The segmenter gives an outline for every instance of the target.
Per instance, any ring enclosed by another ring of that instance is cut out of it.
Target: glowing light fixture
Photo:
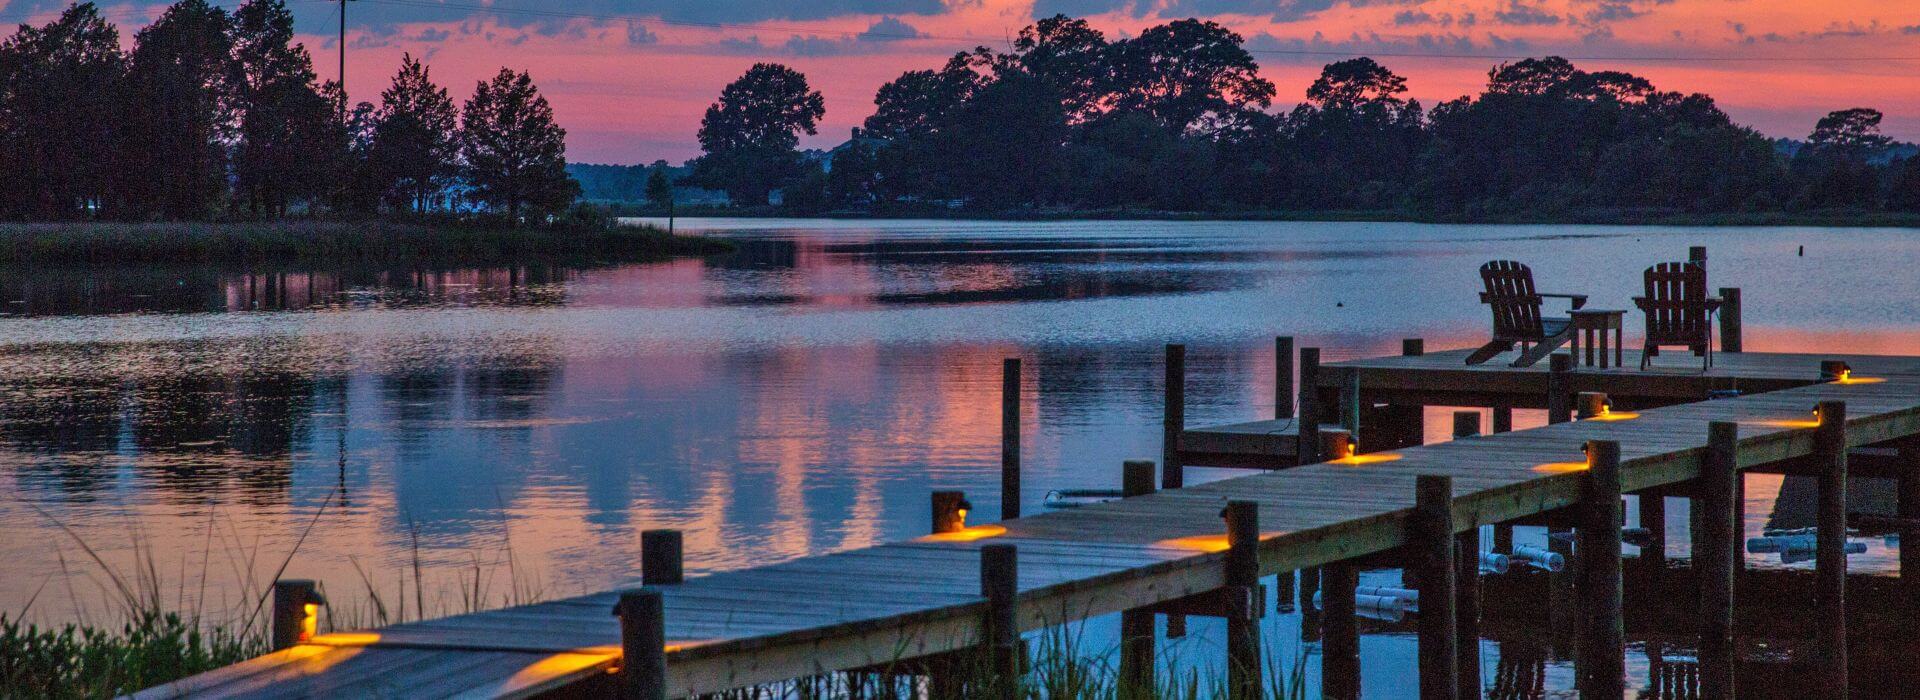
[[[1159,546],[1201,552],[1223,552],[1230,548],[1227,534],[1220,534],[1200,535],[1167,539],[1156,542],[1154,546]]]

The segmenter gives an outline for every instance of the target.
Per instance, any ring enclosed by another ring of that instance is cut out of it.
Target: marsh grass
[[[374,264],[487,265],[538,261],[573,264],[638,262],[678,256],[715,254],[732,249],[725,241],[670,234],[656,227],[615,225],[602,220],[537,227],[513,227],[488,221],[445,218],[402,221],[368,220],[290,220],[251,222],[175,222],[155,223],[103,222],[0,223],[0,266],[43,265],[86,267],[133,264],[257,265]]]

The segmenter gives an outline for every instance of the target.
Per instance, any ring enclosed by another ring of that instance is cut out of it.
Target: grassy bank
[[[288,220],[263,222],[182,222],[148,223],[96,222],[0,223],[0,265],[94,266],[136,264],[290,265],[381,264],[486,265],[540,261],[581,264],[635,262],[724,252],[732,248],[726,242],[706,238],[670,235],[659,228],[592,223],[532,228],[516,228],[477,221]]]

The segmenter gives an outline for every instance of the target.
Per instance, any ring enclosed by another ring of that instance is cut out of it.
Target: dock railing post
[[[317,608],[325,602],[317,591],[317,585],[313,580],[297,579],[275,580],[272,590],[270,630],[272,649],[277,651],[286,649],[311,640],[316,631],[317,623]]]
[[[1259,563],[1258,559],[1259,531],[1257,502],[1245,500],[1231,500],[1221,514],[1225,521],[1229,548],[1226,553],[1224,583],[1229,603],[1227,614],[1228,689],[1230,697],[1240,700],[1258,700],[1263,697],[1261,679],[1260,643],[1256,604],[1254,598],[1258,591]]]
[[[1480,412],[1471,410],[1454,411],[1452,435],[1455,439],[1478,436],[1480,432]]]
[[[975,696],[1015,700],[1022,695],[1017,607],[1017,547],[1010,544],[991,544],[981,547],[981,595],[988,600],[982,626],[982,650],[985,654],[991,676],[992,688],[990,693]]]
[[[1322,410],[1318,398],[1318,379],[1320,368],[1320,349],[1313,347],[1300,348],[1299,393],[1297,428],[1296,463],[1304,465],[1323,461],[1319,431]]]
[[[1708,452],[1701,468],[1699,498],[1694,502],[1699,511],[1694,539],[1694,565],[1700,586],[1701,641],[1699,651],[1700,698],[1734,698],[1732,615],[1734,602],[1734,561],[1740,546],[1733,505],[1738,465],[1738,424],[1731,422],[1717,421],[1709,424]]]
[[[643,585],[653,586],[657,585],[678,584],[684,582],[684,565],[683,536],[681,531],[672,529],[654,529],[641,532],[642,555],[641,562],[642,573],[641,578]]]
[[[1421,604],[1418,623],[1419,695],[1426,700],[1454,700],[1459,692],[1459,660],[1456,618],[1455,557],[1456,540],[1452,512],[1452,482],[1450,476],[1424,474],[1416,476],[1415,501],[1409,535]]]
[[[1021,513],[1021,360],[1017,358],[1006,358],[1003,363],[1002,404],[1001,495],[1001,520],[1017,519]]]
[[[622,591],[613,612],[620,620],[622,651],[620,666],[620,695],[625,700],[663,700],[667,697],[663,594],[656,588]]]
[[[1322,676],[1323,696],[1331,700],[1357,700],[1361,694],[1358,628],[1355,598],[1359,568],[1349,561],[1336,561],[1321,567],[1323,630],[1322,649]]]
[[[1148,697],[1158,688],[1155,679],[1156,615],[1147,609],[1123,610],[1120,620],[1121,649],[1119,697]],[[1155,491],[1155,463],[1150,460],[1128,460],[1123,463],[1122,495],[1129,498],[1149,494]]]
[[[1823,650],[1827,676],[1824,690],[1830,698],[1845,700],[1848,691],[1847,608],[1845,599],[1846,559],[1846,496],[1848,477],[1846,403],[1841,401],[1823,401],[1818,404],[1819,425],[1815,430],[1815,466],[1820,471],[1816,529],[1816,618],[1820,620],[1817,646]]]
[[[1185,357],[1185,345],[1169,344],[1165,348],[1164,381],[1162,480],[1162,488],[1169,489],[1183,488],[1184,483],[1184,468],[1179,445],[1181,433],[1184,429]]]
[[[1294,354],[1295,340],[1290,336],[1280,336],[1275,339],[1275,420],[1284,420],[1295,416]]]
[[[1723,301],[1719,314],[1721,342],[1721,351],[1727,353],[1742,353],[1742,312],[1741,289],[1736,287],[1723,287],[1719,289],[1719,294]]]
[[[1624,695],[1624,652],[1623,587],[1621,565],[1621,493],[1620,448],[1617,442],[1596,440],[1588,443],[1588,487],[1579,511],[1579,563],[1581,567],[1580,593],[1585,622],[1577,664],[1578,686],[1582,698],[1615,698]]]
[[[1574,365],[1574,358],[1568,353],[1554,353],[1550,358],[1550,369],[1548,378],[1547,415],[1548,422],[1553,424],[1569,422],[1572,417],[1572,408],[1570,404],[1570,376]]]
[[[961,490],[934,491],[931,496],[931,515],[930,534],[944,534],[957,532],[965,528],[965,521],[970,505]]]

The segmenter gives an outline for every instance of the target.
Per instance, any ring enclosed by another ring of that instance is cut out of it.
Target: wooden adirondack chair
[[[1697,262],[1667,262],[1647,268],[1644,274],[1646,296],[1634,297],[1634,303],[1646,316],[1646,332],[1640,368],[1645,371],[1662,346],[1684,346],[1703,358],[1703,372],[1712,366],[1713,316],[1724,301],[1720,298],[1707,296],[1706,269]]]
[[[1536,289],[1532,273],[1528,266],[1514,261],[1490,261],[1480,268],[1486,291],[1481,294],[1481,301],[1491,307],[1493,318],[1492,340],[1466,358],[1468,365],[1480,364],[1503,352],[1511,350],[1516,343],[1521,345],[1522,354],[1511,366],[1530,367],[1569,341],[1572,336],[1571,319],[1544,317],[1541,310],[1546,297],[1569,299],[1573,310],[1582,308],[1588,298],[1584,295],[1539,293]]]

